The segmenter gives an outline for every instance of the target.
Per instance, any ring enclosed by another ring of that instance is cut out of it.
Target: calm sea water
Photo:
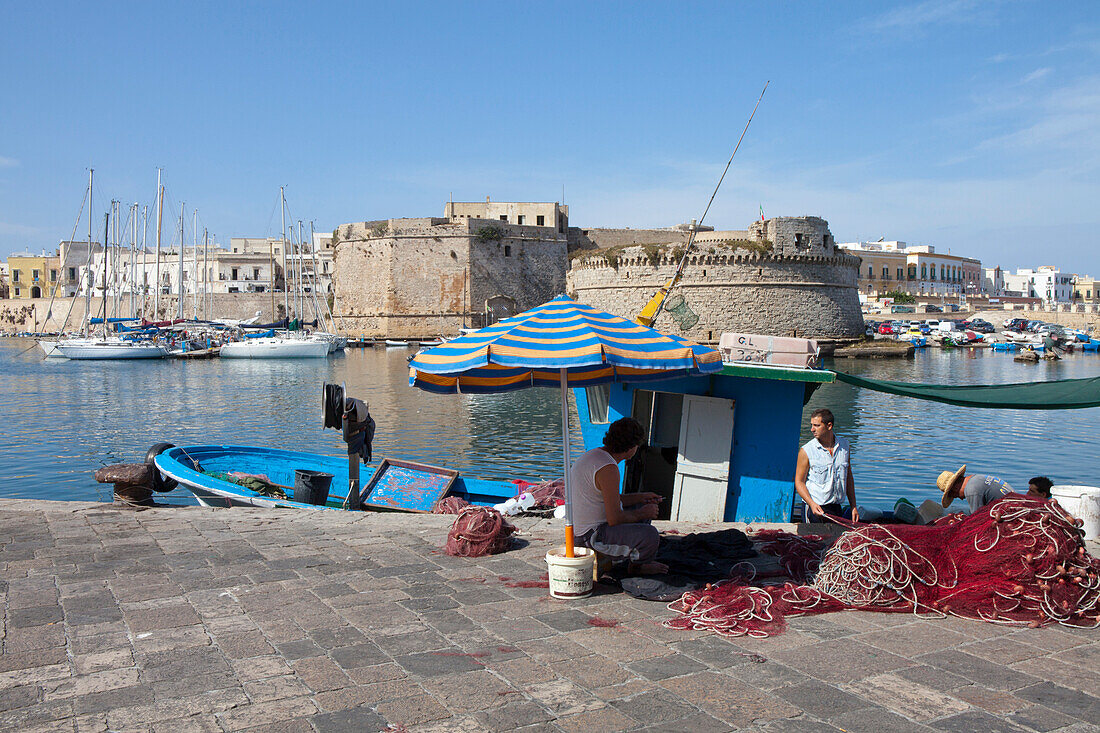
[[[29,339],[2,339],[0,347],[0,497],[110,501],[110,486],[96,484],[91,474],[103,464],[142,461],[148,447],[158,442],[262,445],[340,455],[343,447],[338,432],[321,428],[320,397],[322,381],[344,382],[349,393],[367,401],[378,424],[374,454],[440,465],[487,478],[536,480],[561,476],[560,395],[555,389],[528,389],[505,395],[435,395],[409,387],[405,349],[354,349],[326,360],[249,361],[245,360],[104,362],[45,360]],[[813,408],[827,405],[836,414],[839,432],[851,440],[859,502],[888,508],[900,496],[919,500],[934,495],[937,474],[965,463],[974,471],[997,473],[1018,487],[1035,474],[1047,474],[1058,482],[1100,485],[1099,409],[1064,411],[975,410],[912,400],[836,384],[822,386],[807,405],[804,422]],[[967,384],[1015,382],[1100,375],[1100,356],[1080,353],[1057,363],[1016,364],[1008,353],[927,350],[912,361],[843,361],[831,366],[854,373],[904,381]],[[194,503],[189,493],[178,490],[162,497],[178,503]],[[573,409],[571,445],[578,454],[582,445]]]

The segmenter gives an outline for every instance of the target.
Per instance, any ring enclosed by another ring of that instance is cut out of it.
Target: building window
[[[254,267],[253,270],[253,278],[257,280],[259,279],[260,275],[260,270],[258,267]]]
[[[885,280],[889,280],[889,270],[888,266],[883,266],[882,269],[882,278]]]
[[[231,271],[231,278],[229,279],[236,281],[238,278],[238,269],[236,268],[232,268]]]
[[[50,272],[50,278],[51,282],[55,282],[57,281],[58,271],[55,269],[51,269]]]
[[[908,280],[916,280],[916,266],[917,265],[913,264],[908,266]]]
[[[523,215],[518,215],[517,218],[517,224],[520,225],[524,225],[525,221],[525,216]]]
[[[35,281],[39,280],[39,276],[40,276],[39,270],[33,268],[32,273],[32,281]]]
[[[72,280],[76,279],[76,268],[72,267],[71,267],[69,268],[68,269],[69,274],[68,276],[70,280]]]
[[[536,222],[537,226],[544,226],[545,224],[545,216],[543,215],[537,215],[536,218]]]
[[[904,279],[904,272],[903,268],[899,267],[898,267],[896,271],[897,279],[898,280],[900,281]]]
[[[509,245],[504,245],[504,254],[507,258],[511,256],[511,246]]]
[[[14,289],[14,293],[16,297],[20,296],[20,288],[17,287]]]
[[[12,283],[16,283],[20,282],[20,270],[12,270]],[[18,288],[16,292],[18,295]]]
[[[803,233],[795,233],[795,243],[796,247],[801,248],[805,246],[804,237]]]
[[[274,248],[274,254],[280,254],[280,251],[278,247]]]
[[[500,215],[499,218],[500,221],[507,222],[508,220],[507,215]]]
[[[868,271],[867,275],[868,279],[873,279],[873,266],[868,265]]]

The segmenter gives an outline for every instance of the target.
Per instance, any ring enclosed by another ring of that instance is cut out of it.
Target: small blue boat
[[[246,506],[309,509],[342,509],[348,492],[349,478],[349,460],[347,456],[333,456],[254,446],[205,445],[169,448],[155,457],[156,469],[193,493],[200,504],[213,507]],[[471,478],[458,475],[449,486],[446,496],[458,496],[474,504],[488,506],[502,502],[518,493],[517,484],[506,481]],[[324,505],[313,505],[292,500],[295,474],[299,470],[320,472],[333,475],[327,501]],[[228,479],[230,473],[266,477],[269,483],[281,487],[288,498],[279,498],[263,494]],[[380,460],[361,466],[362,486],[369,488],[371,476],[384,462]],[[416,506],[415,496],[409,506],[421,511],[429,510],[433,501],[423,506]]]
[[[1016,343],[1008,342],[994,342],[992,345],[992,349],[995,351],[1016,351],[1018,347]]]

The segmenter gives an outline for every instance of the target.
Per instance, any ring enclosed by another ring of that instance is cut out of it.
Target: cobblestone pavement
[[[134,512],[99,504],[2,500],[0,504],[0,578],[4,615],[0,677],[0,730],[23,731],[362,731],[589,730],[928,731],[1100,731],[1100,632],[1057,628],[1019,629],[962,620],[923,620],[907,615],[847,613],[793,619],[786,634],[763,640],[735,640],[663,628],[667,608],[609,591],[572,603],[551,600],[543,588],[510,587],[500,579],[538,580],[546,570],[543,556],[561,531],[543,520],[524,523],[525,548],[474,561],[449,557],[440,551],[452,517],[172,507]],[[589,625],[593,616],[621,622],[611,629]]]

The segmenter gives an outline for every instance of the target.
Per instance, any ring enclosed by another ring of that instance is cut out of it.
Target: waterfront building
[[[522,226],[549,227],[564,235],[568,229],[568,206],[553,202],[494,202],[487,196],[485,202],[449,202],[445,204],[444,217],[452,221],[467,219],[492,220]]]
[[[8,281],[8,266],[6,261],[0,261],[0,299],[5,299],[9,298]]]
[[[342,224],[333,232],[334,264],[334,315],[340,332],[353,336],[404,339],[456,334],[461,326],[481,326],[534,307],[564,292],[567,261],[567,208],[557,203],[490,202],[481,203],[447,202],[442,218],[399,218]]]
[[[26,299],[49,298],[56,293],[61,294],[59,278],[59,257],[55,255],[47,255],[44,250],[39,256],[27,252],[9,255],[7,265],[9,276],[9,298],[14,299]]]
[[[753,223],[744,230],[699,231],[679,283],[653,327],[666,333],[675,333],[700,342],[716,342],[723,332],[748,333],[826,339],[848,339],[863,335],[864,328],[856,284],[859,258],[838,249],[826,220],[819,217],[777,217]],[[691,224],[664,229],[639,230],[579,229],[570,242],[574,259],[568,275],[568,291],[577,300],[624,317],[633,319],[675,273],[691,230]]]
[[[900,291],[916,296],[960,296],[977,295],[981,292],[984,275],[980,260],[956,255],[937,253],[932,245],[909,245],[903,241],[881,241],[875,242],[856,242],[840,243],[839,247],[860,257],[859,291],[874,298],[888,292]]]
[[[1000,266],[996,266],[991,268],[983,268],[982,292],[987,296],[994,297],[1005,295],[1005,287],[1004,272]]]
[[[1100,304],[1100,282],[1093,277],[1088,275],[1076,275],[1074,278],[1073,289],[1073,300],[1075,303],[1088,305],[1096,305]]]
[[[1074,290],[1074,274],[1062,273],[1056,266],[1047,265],[1035,269],[1018,268],[1015,273],[1004,273],[1006,295],[1038,298],[1047,303],[1070,303]]]

